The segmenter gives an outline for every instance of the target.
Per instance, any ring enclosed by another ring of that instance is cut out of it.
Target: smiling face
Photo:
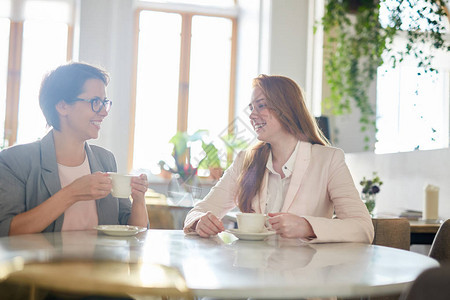
[[[273,111],[269,109],[266,97],[263,92],[261,88],[255,87],[252,92],[251,103],[249,104],[249,108],[251,112],[250,116],[250,120],[259,140],[270,143],[274,143],[282,138],[287,133]]]
[[[66,103],[64,100],[57,104],[57,108],[60,114],[61,132],[68,134],[82,141],[84,141],[97,138],[103,120],[108,114],[104,107],[97,113],[92,110],[90,102],[78,101]],[[100,79],[88,79],[83,86],[83,92],[77,96],[77,98],[89,100],[94,98],[105,99],[106,97],[106,93],[105,84]]]

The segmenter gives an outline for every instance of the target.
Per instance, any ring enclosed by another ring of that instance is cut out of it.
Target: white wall
[[[450,217],[450,149],[441,149],[439,150],[417,151],[411,152],[387,154],[375,154],[371,152],[357,153],[346,153],[346,160],[356,185],[360,189],[359,181],[365,176],[367,177],[372,176],[372,172],[376,171],[384,183],[381,187],[381,191],[377,196],[377,207],[379,213],[390,213],[397,214],[406,209],[418,210],[422,211],[423,207],[424,191],[424,187],[428,184],[432,184],[440,187],[439,198],[439,216],[445,219]]]
[[[290,77],[303,87],[306,85],[307,48],[308,32],[308,0],[280,0],[272,2],[271,20],[270,63],[269,70],[271,74],[278,74]]]
[[[127,172],[128,147],[130,115],[130,103],[133,63],[133,1],[113,0],[80,0],[79,23],[80,27],[79,34],[79,60],[104,67],[111,74],[111,80],[108,89],[108,96],[113,102],[113,107],[102,125],[99,139],[90,142],[104,147],[114,152],[117,161],[119,172]]]
[[[262,43],[263,43],[260,38],[260,17],[261,19],[260,10],[263,1],[245,0],[240,0],[239,3],[240,6],[239,13],[238,29],[237,54],[236,62],[237,66],[235,104],[235,115],[244,122],[247,122],[246,108],[249,102],[252,90],[251,83],[252,79],[260,73],[260,58],[258,54]]]

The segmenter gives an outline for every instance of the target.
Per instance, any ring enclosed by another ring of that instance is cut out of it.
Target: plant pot
[[[218,167],[210,167],[209,169],[210,173],[209,177],[214,180],[218,180],[222,177],[223,173],[224,172],[222,168]]]
[[[370,215],[373,216],[376,214],[376,194],[372,194],[364,193],[362,195],[361,193],[361,198],[368,210]]]

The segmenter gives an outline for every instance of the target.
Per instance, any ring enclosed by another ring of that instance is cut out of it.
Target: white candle
[[[435,186],[429,184],[429,185],[426,186],[425,191],[425,195],[423,209],[423,214],[422,218],[426,220],[437,220],[438,218],[438,209],[439,191],[439,187]]]

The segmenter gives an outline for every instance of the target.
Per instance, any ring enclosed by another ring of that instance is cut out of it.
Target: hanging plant
[[[433,56],[422,51],[424,43],[430,43],[434,49],[441,49],[450,52],[450,46],[444,39],[445,30],[444,21],[448,16],[448,11],[444,2],[437,0],[358,0],[329,0],[326,4],[322,23],[326,36],[324,46],[325,75],[330,91],[330,96],[324,99],[324,107],[335,115],[347,114],[352,112],[352,101],[360,112],[361,131],[366,133],[364,138],[367,151],[370,139],[367,132],[369,127],[376,128],[375,109],[369,101],[368,92],[369,86],[376,77],[378,67],[384,63],[383,58],[388,56],[393,68],[407,56],[412,56],[416,58],[419,66],[425,72],[431,71],[436,72],[432,65]],[[407,32],[407,42],[404,50],[398,51],[392,49],[393,38],[401,31]],[[385,24],[380,24],[380,6],[385,10],[387,17]]]

